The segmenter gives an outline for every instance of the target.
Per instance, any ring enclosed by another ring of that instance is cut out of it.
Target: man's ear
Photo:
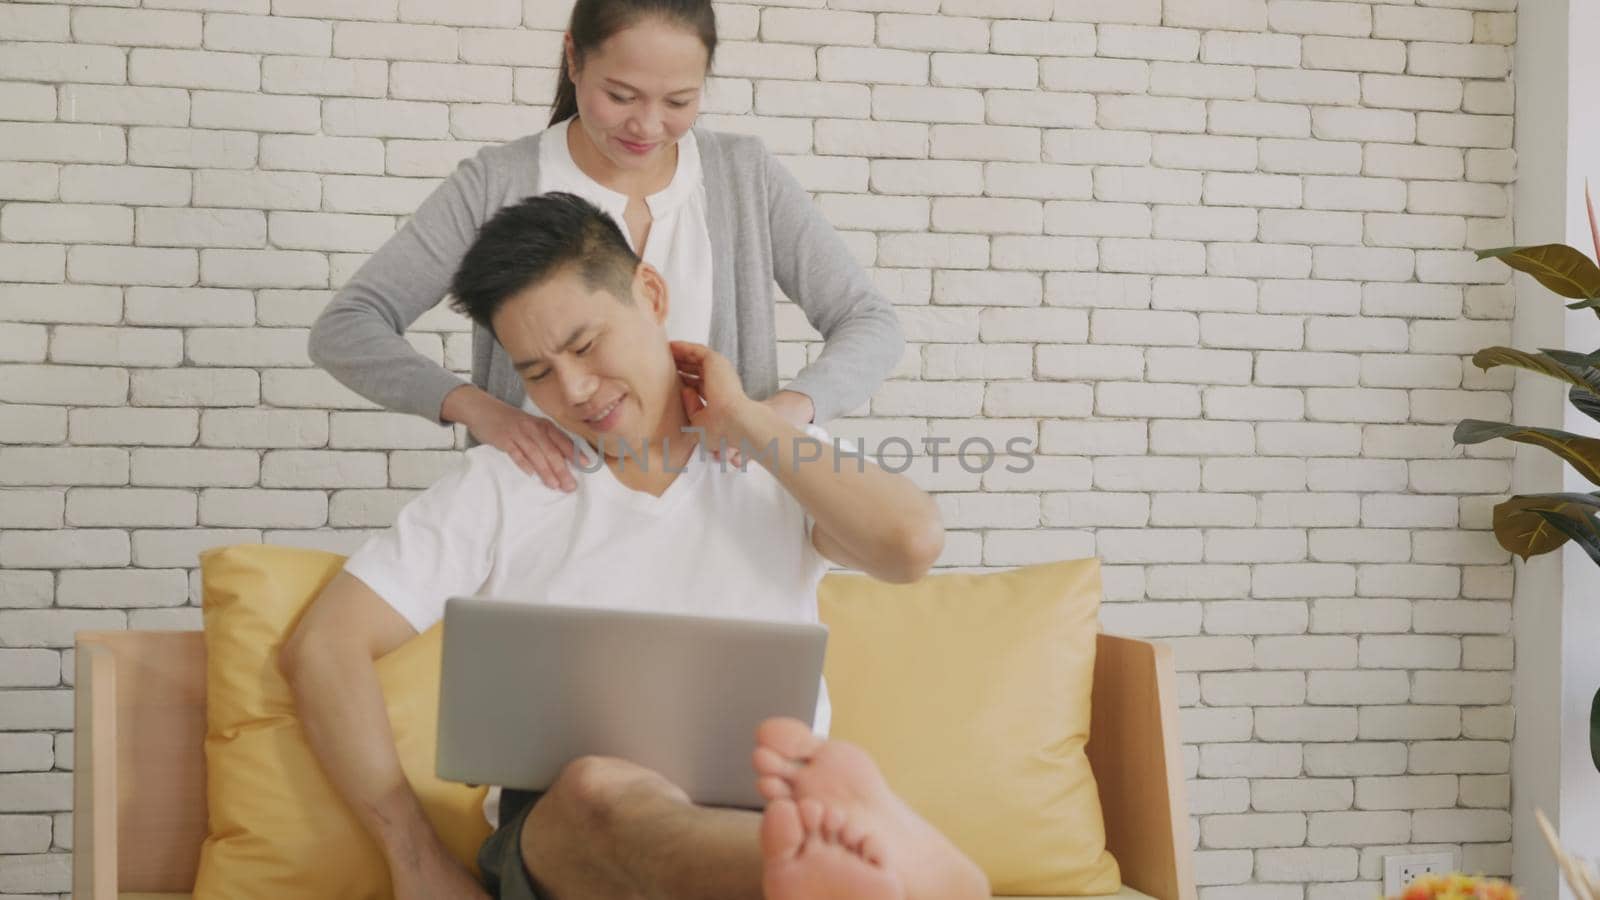
[[[663,275],[649,263],[640,261],[636,267],[631,288],[635,303],[643,305],[659,325],[666,323],[669,306],[668,287]]]

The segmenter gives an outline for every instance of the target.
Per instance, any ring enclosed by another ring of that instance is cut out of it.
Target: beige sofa
[[[82,632],[78,636],[74,806],[75,849],[73,897],[80,900],[180,900],[190,895],[207,826],[203,740],[205,725],[205,648],[201,632]],[[1092,739],[1087,749],[1104,808],[1108,847],[1119,861],[1125,885],[1119,900],[1195,900],[1177,723],[1175,676],[1170,649],[1149,642],[1102,635],[1098,642],[1093,693]]]

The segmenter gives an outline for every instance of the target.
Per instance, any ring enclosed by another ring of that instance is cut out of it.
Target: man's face
[[[520,373],[528,396],[558,424],[612,456],[619,454],[623,440],[636,449],[675,430],[669,404],[677,401],[678,379],[664,328],[667,309],[666,283],[652,267],[640,263],[631,283],[632,304],[624,302],[605,287],[589,288],[574,266],[567,266],[507,301],[493,316],[494,331]]]

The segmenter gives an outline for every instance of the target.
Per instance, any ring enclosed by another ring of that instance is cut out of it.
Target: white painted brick
[[[1403,144],[1412,142],[1416,135],[1416,115],[1408,111],[1341,107],[1318,107],[1311,111],[1312,132],[1318,139],[1329,140],[1376,141]]]
[[[1435,597],[1458,596],[1460,588],[1459,570],[1453,567],[1416,565],[1372,565],[1362,567],[1358,574],[1358,590],[1363,595],[1394,595],[1420,597]],[[1417,625],[1417,631],[1429,630]]]
[[[1030,163],[990,162],[982,165],[982,191],[990,196],[1003,196],[1050,200],[1059,199],[1087,200],[1093,195],[1092,171],[1083,167]],[[1050,206],[1046,205],[1046,226],[1048,231]],[[945,161],[929,161],[930,164],[945,164]]]
[[[1407,70],[1410,74],[1473,78],[1504,78],[1510,71],[1510,53],[1506,47],[1483,44],[1433,43],[1418,41],[1409,45],[1409,59]]]
[[[310,134],[319,129],[321,120],[319,100],[311,97],[271,96],[211,91],[194,91],[189,122],[196,127],[213,129],[272,130]]]
[[[1301,138],[1311,136],[1311,115],[1306,107],[1292,104],[1221,100],[1213,100],[1208,103],[1209,115],[1207,127],[1211,133],[1263,137]]]
[[[301,56],[267,56],[261,63],[261,87],[269,93],[292,94],[330,94],[363,98],[381,98],[389,88],[389,66],[378,59],[314,59]],[[358,110],[343,109],[338,116],[342,118],[329,123],[348,128],[350,120],[358,120]],[[428,128],[421,136],[425,138],[442,138],[442,133],[435,128]],[[435,120],[441,115],[429,109]]]
[[[1512,668],[1514,663],[1514,645],[1511,637],[1464,637],[1462,641],[1462,666],[1467,669],[1508,670]]]
[[[1264,880],[1274,882],[1300,881],[1337,882],[1356,877],[1358,867],[1358,854],[1354,848],[1306,848],[1262,849],[1257,855],[1257,875]]]
[[[1397,180],[1334,176],[1313,176],[1305,179],[1305,204],[1308,208],[1342,210],[1397,212],[1406,208],[1407,190],[1405,183]]]
[[[1089,0],[1055,0],[1055,18],[1059,20],[1100,23],[1104,22],[1155,25],[1161,22],[1162,7],[1158,0]]]
[[[1150,63],[1140,60],[1085,58],[1047,58],[1042,61],[1040,71],[1041,84],[1047,89],[1057,91],[1068,91],[1098,94],[1140,94],[1146,92],[1150,84]]]
[[[1312,273],[1312,250],[1307,247],[1287,244],[1235,243],[1216,242],[1206,247],[1207,273],[1213,275],[1262,278],[1306,278]]]
[[[79,528],[60,531],[13,531],[0,535],[0,563],[8,567],[30,566],[60,568],[123,567],[129,564],[128,534],[121,530]]]
[[[988,49],[989,39],[988,24],[982,19],[959,17],[886,13],[877,17],[877,44],[882,47],[922,50],[975,51],[980,52]]]
[[[1471,738],[1508,740],[1512,737],[1514,718],[1510,707],[1483,707],[1463,710],[1463,736]]]
[[[1196,779],[1188,782],[1186,789],[1190,815],[1245,812],[1251,807],[1250,782],[1245,779]],[[1249,876],[1249,851],[1231,850],[1227,851],[1202,851],[1196,854],[1197,883],[1202,884],[1218,883],[1216,879],[1232,877],[1245,881]],[[1242,877],[1222,875],[1212,872],[1208,867],[1207,862],[1214,866],[1216,854],[1242,854],[1246,858]],[[1184,711],[1202,712],[1207,710],[1197,709]],[[1236,883],[1230,880],[1221,883]]]
[[[1255,282],[1246,279],[1163,277],[1153,279],[1151,306],[1158,309],[1185,309],[1198,311],[1237,312],[1254,311],[1257,301],[1257,287]],[[1157,212],[1159,226],[1174,235],[1186,234],[1194,238],[1200,229],[1210,224],[1242,232],[1245,219],[1253,218],[1253,212],[1246,210],[1196,210],[1188,208],[1160,208]],[[1227,355],[1213,354],[1205,358],[1218,361],[1230,359],[1225,371],[1232,374],[1239,360]]]
[[[53,601],[54,587],[52,573],[14,570],[0,573],[0,607],[11,608],[38,608],[50,606]],[[5,671],[16,673],[15,669]]]
[[[865,47],[823,46],[816,54],[817,76],[826,81],[862,82],[874,85],[875,100],[879,85],[925,85],[929,83],[930,62],[928,54],[911,51]],[[795,65],[803,65],[797,57]]]
[[[1003,341],[1081,343],[1088,339],[1088,315],[1084,311],[1064,309],[984,309],[977,312],[979,334],[984,342]],[[932,335],[918,330],[927,319],[915,310],[901,309],[899,315],[909,340],[925,340],[942,336],[943,332]],[[942,323],[949,323],[945,316],[966,312],[953,310],[934,310]],[[959,335],[950,332],[948,336],[959,342],[970,340],[964,331]]]
[[[1457,740],[1413,743],[1410,749],[1410,771],[1421,774],[1450,773],[1475,774],[1498,774],[1508,772],[1510,764],[1510,745],[1504,742]],[[1460,675],[1476,673],[1454,673]]]
[[[1515,111],[1515,86],[1508,81],[1502,82],[1472,81],[1466,83],[1461,111],[1478,114],[1509,115]]]
[[[1269,21],[1274,31],[1299,34],[1326,35],[1353,37],[1367,37],[1373,34],[1373,14],[1369,6],[1360,3],[1324,2],[1317,0],[1272,0],[1269,9]],[[1391,35],[1377,35],[1384,38]]]
[[[1284,209],[1262,211],[1260,217],[1261,237],[1263,241],[1277,243],[1332,244],[1359,244],[1363,238],[1362,216],[1356,212]]]
[[[1096,460],[1094,467],[1094,483],[1097,488],[1108,490],[1146,491],[1153,490],[1178,491],[1193,491],[1199,489],[1199,469],[1196,460],[1156,457],[1108,457]],[[1045,447],[1051,446],[1047,427]]]
[[[257,57],[248,54],[216,52],[204,50],[163,49],[136,47],[129,52],[127,65],[129,82],[135,84],[229,91],[256,91],[262,87],[261,71]]]
[[[1249,99],[1256,93],[1256,76],[1254,70],[1245,66],[1225,66],[1191,63],[1155,62],[1151,69],[1151,94],[1198,98],[1216,98]]]
[[[141,165],[187,168],[244,169],[254,165],[257,157],[257,136],[252,133],[227,131],[193,130],[177,128],[135,127],[129,130],[127,158],[129,162]]]
[[[274,16],[253,16],[215,13],[206,17],[204,39],[206,49],[255,53],[275,53],[326,57],[331,52],[333,27],[329,22]]]
[[[328,496],[320,491],[208,488],[201,493],[199,501],[199,523],[210,527],[319,527],[327,522]]]
[[[1151,160],[1158,166],[1165,168],[1250,172],[1257,168],[1258,158],[1256,142],[1248,138],[1187,134],[1158,134],[1153,137]]]
[[[1347,744],[1310,745],[1304,748],[1304,762],[1305,774],[1313,776],[1350,776],[1400,774],[1406,771],[1407,759],[1407,746],[1402,743],[1359,742]]]
[[[1054,130],[1046,133],[1043,158],[1048,162],[1119,165],[1142,165],[1150,161],[1152,150],[1152,139],[1150,135],[1138,132],[1094,130]]]
[[[1418,114],[1418,141],[1423,144],[1456,147],[1510,148],[1512,140],[1512,118],[1507,116],[1490,116],[1423,112]]]
[[[1398,73],[1406,69],[1407,45],[1399,41],[1379,40],[1315,35],[1305,37],[1302,42],[1302,63],[1306,68]],[[1413,74],[1443,74],[1421,72],[1414,69]]]
[[[126,51],[119,47],[18,41],[6,43],[6,55],[0,59],[0,78],[55,82],[82,82],[116,84],[125,83]]]
[[[1012,53],[1042,57],[1057,56],[1093,56],[1096,44],[1095,28],[1086,22],[1062,21],[1045,23],[1016,21],[995,21],[991,28],[990,51],[997,53]],[[984,2],[984,8],[992,7],[994,3]],[[950,11],[946,2],[946,12]]]
[[[1101,267],[1102,271],[1141,274],[1199,275],[1206,270],[1206,246],[1196,242],[1107,238],[1101,242]]]
[[[1098,237],[1150,237],[1153,233],[1152,210],[1145,204],[1050,201],[1045,206],[1045,233]],[[1148,305],[1146,296],[1139,305]],[[1090,250],[1095,250],[1091,242]]]
[[[1207,126],[1206,101],[1176,97],[1156,97],[1137,95],[1113,95],[1100,97],[1098,104],[1097,121],[1101,128],[1144,131],[1183,132],[1203,132]]]
[[[262,247],[267,241],[267,218],[261,211],[252,210],[139,209],[137,213],[136,228],[140,244],[185,247]]]
[[[1355,524],[1359,519],[1357,496],[1348,494],[1277,493],[1264,495],[1261,500],[1261,524],[1270,527],[1303,527],[1312,526],[1331,527]],[[1285,423],[1282,427],[1296,427]],[[1311,423],[1306,423],[1303,427],[1311,427]]]
[[[485,0],[466,6],[441,0],[400,0],[398,14],[401,21],[437,24],[497,27],[518,26],[523,20],[522,4],[515,0]]]
[[[38,7],[9,3],[0,7],[0,37],[12,41],[40,41],[65,42],[70,40],[69,8],[63,7]]]
[[[91,570],[62,572],[57,601],[59,606],[104,608],[177,606],[186,604],[188,596],[187,572],[181,569],[169,570]],[[191,515],[188,525],[192,526],[193,495],[186,495],[190,497]]]
[[[1451,739],[1461,736],[1461,708],[1454,706],[1436,706],[1406,705],[1402,706],[1363,706],[1360,715],[1360,735],[1365,740],[1414,740]],[[1374,800],[1362,805],[1366,808],[1407,808],[1404,803],[1397,805],[1382,805]],[[1387,640],[1404,640],[1407,636],[1386,636]],[[1452,792],[1450,804],[1454,802]]]
[[[1301,59],[1301,39],[1293,35],[1257,32],[1251,33],[1220,31],[1207,31],[1202,39],[1201,60],[1206,63],[1235,64],[1269,67],[1297,67]]]
[[[1282,812],[1324,810],[1342,810],[1350,808],[1355,789],[1350,779],[1259,779],[1250,784],[1250,806],[1260,812]],[[1294,710],[1263,710],[1274,715],[1299,712]]]
[[[1248,814],[1207,816],[1201,821],[1200,832],[1202,844],[1211,848],[1250,848],[1299,846],[1307,839],[1307,817],[1300,813],[1246,813]]]
[[[1002,125],[1036,126],[1056,128],[1092,127],[1096,120],[1095,98],[1082,94],[1063,94],[1050,92],[991,90],[987,96],[987,117],[990,122]]]
[[[1458,79],[1447,78],[1378,74],[1361,75],[1361,99],[1368,106],[1414,110],[1453,111],[1461,108],[1464,94],[1462,84]]]
[[[414,138],[445,137],[448,133],[448,111],[444,104],[414,101],[343,98],[334,98],[323,101],[323,133],[336,135]]]
[[[1361,99],[1361,77],[1353,73],[1306,70],[1263,70],[1257,77],[1257,95],[1265,101],[1334,105],[1356,105]]]
[[[1488,807],[1504,809],[1510,806],[1510,778],[1506,775],[1491,775],[1489,776],[1463,776],[1460,780],[1460,801],[1462,805],[1472,807]]]
[[[872,15],[859,12],[771,8],[762,11],[760,36],[765,40],[803,44],[852,45],[871,45],[874,35],[874,20]]]
[[[940,266],[948,268],[975,269],[986,269],[989,259],[989,247],[987,238],[975,235],[890,234],[882,237],[879,242],[879,264],[887,266],[926,267]]]
[[[1311,814],[1306,840],[1311,846],[1389,844],[1406,840],[1410,835],[1410,814],[1405,812],[1320,812]]]
[[[1228,173],[1206,173],[1203,203],[1212,206],[1277,207],[1296,208],[1302,204],[1301,179],[1283,175]]]
[[[302,251],[248,250],[219,250],[203,250],[200,259],[202,284],[224,287],[283,287],[288,288],[325,287],[328,282],[327,258],[321,254]]]
[[[1412,41],[1471,42],[1475,31],[1473,13],[1463,10],[1381,6],[1374,9],[1374,36]]]
[[[1186,62],[1197,60],[1199,52],[1200,36],[1198,32],[1179,28],[1163,28],[1123,24],[1103,24],[1098,27],[1097,55],[1105,57]]]
[[[153,406],[251,406],[259,401],[259,375],[253,371],[192,368],[162,371],[144,371],[132,373],[130,398],[134,405]]]
[[[1255,387],[1222,387],[1211,387],[1205,391],[1204,404],[1207,417],[1215,419],[1270,420],[1299,419],[1304,415],[1304,398],[1298,390]]]

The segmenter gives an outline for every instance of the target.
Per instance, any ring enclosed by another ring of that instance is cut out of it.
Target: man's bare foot
[[[770,802],[793,800],[800,803],[813,799],[873,836],[888,869],[897,875],[908,900],[989,900],[989,885],[982,871],[944,836],[893,793],[869,755],[856,745],[817,737],[807,725],[793,718],[768,719],[757,730],[757,746],[753,755],[760,792]]]
[[[843,814],[814,800],[796,802],[782,799],[769,803],[762,820],[761,839],[764,860],[763,887],[764,900],[904,900],[905,893],[897,877],[886,866],[881,846],[856,823],[846,820]]]

